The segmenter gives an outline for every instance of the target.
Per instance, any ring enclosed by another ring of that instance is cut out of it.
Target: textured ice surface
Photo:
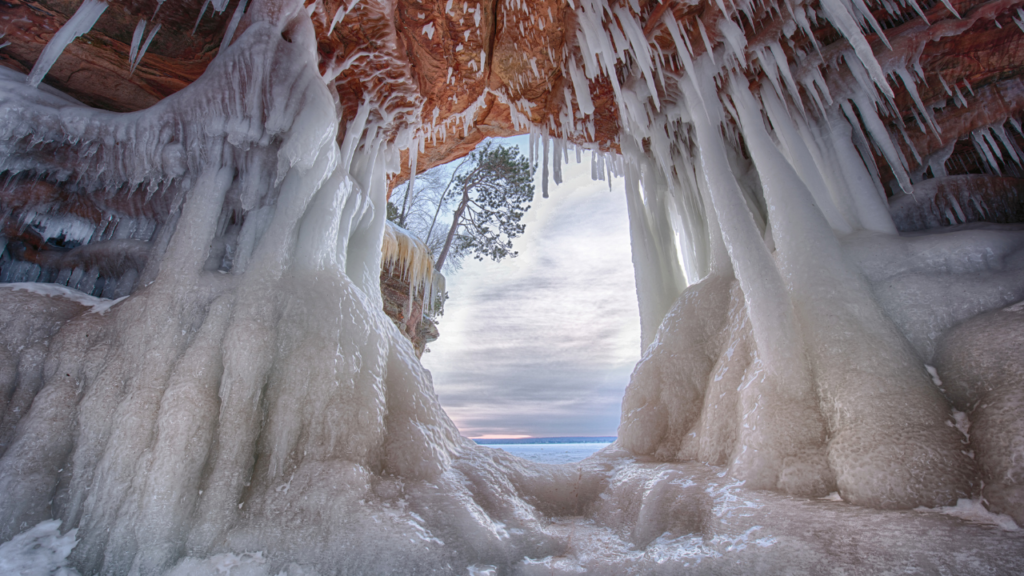
[[[65,535],[60,532],[60,520],[47,520],[19,534],[0,546],[0,572],[11,575],[24,576],[79,576],[79,572],[69,565],[67,558],[77,543],[75,536],[76,530],[68,531]]]
[[[935,353],[936,370],[942,376],[942,388],[954,406],[966,414],[957,420],[967,419],[970,423],[968,430],[970,447],[981,468],[984,484],[982,495],[993,511],[1008,514],[1019,524],[1024,524],[1024,425],[1021,418],[1024,400],[1024,307],[1015,304],[982,314],[961,323],[942,336]]]

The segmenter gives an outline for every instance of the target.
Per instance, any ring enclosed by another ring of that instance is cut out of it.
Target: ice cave
[[[0,573],[85,575],[994,574],[1024,571],[1024,375],[1024,0],[7,0],[0,10]],[[408,335],[382,312],[381,256],[417,290],[438,284],[414,244],[384,226],[389,191],[428,168],[463,156],[486,137],[526,134],[543,181],[559,181],[564,163],[590,161],[594,179],[624,178],[644,352],[626,388],[617,443],[576,465],[538,465],[468,441],[445,414]]]

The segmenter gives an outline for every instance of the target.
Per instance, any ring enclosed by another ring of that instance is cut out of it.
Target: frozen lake
[[[562,464],[578,462],[612,443],[616,437],[575,437],[568,438],[499,439],[476,439],[475,443],[504,450],[519,457],[535,462],[550,464]]]

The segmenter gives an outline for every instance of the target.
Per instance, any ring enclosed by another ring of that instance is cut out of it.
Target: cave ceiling
[[[405,1],[318,0],[307,4],[316,30],[321,72],[337,90],[344,125],[365,99],[378,103],[378,114],[395,137],[402,128],[417,127],[424,140],[418,163],[418,172],[463,156],[485,137],[522,134],[532,125],[576,143],[617,151],[620,125],[612,81],[603,75],[589,80],[594,110],[589,115],[579,109],[564,62],[580,53],[577,16],[572,0],[466,2],[461,0]],[[1024,106],[1024,86],[1020,78],[1024,56],[1024,20],[1015,1],[930,0],[920,3],[868,2],[884,38],[866,29],[866,39],[889,78],[898,112],[885,118],[892,132],[905,134],[899,140],[911,171],[931,154],[953,145],[967,151],[971,131],[1017,115]],[[44,81],[89,105],[115,111],[143,110],[196,80],[212,61],[238,7],[236,2],[192,0],[114,0],[90,31],[67,47]],[[748,59],[777,41],[794,71],[824,63],[823,76],[833,98],[856,84],[842,61],[851,55],[850,43],[823,18],[809,22],[813,35],[785,29],[794,18],[762,3],[750,20],[729,1],[622,0],[617,3],[637,16],[653,49],[671,53],[673,41],[663,22],[672,16],[679,21],[695,56],[726,43],[717,24],[725,7],[746,35]],[[0,64],[28,74],[45,45],[78,8],[78,0],[5,0],[0,11]],[[915,87],[923,104],[934,112],[934,127],[923,125],[912,95],[894,69],[917,67],[924,81]],[[133,35],[141,19],[160,29],[132,74],[129,64]],[[618,83],[640,82],[639,73],[620,62],[617,67]],[[408,179],[408,153],[403,151],[401,172],[391,177],[391,186]],[[754,84],[766,81],[760,66],[746,72]],[[883,157],[875,156],[884,180],[891,174]],[[817,113],[809,96],[803,102],[809,114]],[[660,97],[667,97],[663,83],[657,87]],[[244,16],[234,35],[246,27]],[[673,56],[667,65],[680,66]]]

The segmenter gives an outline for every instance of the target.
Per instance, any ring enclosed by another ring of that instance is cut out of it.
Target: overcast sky
[[[462,269],[446,278],[450,298],[439,324],[440,339],[430,344],[421,361],[431,372],[442,405],[467,437],[615,436],[619,420],[622,395],[640,351],[639,317],[632,269],[625,198],[621,178],[609,183],[591,181],[589,156],[584,156],[584,163],[563,165],[563,185],[551,185],[549,199],[542,199],[538,172],[535,201],[524,218],[525,234],[513,242],[520,256],[497,263],[467,259]]]

